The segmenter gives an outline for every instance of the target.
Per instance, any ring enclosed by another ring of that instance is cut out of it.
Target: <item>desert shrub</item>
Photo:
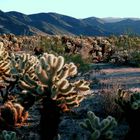
[[[135,36],[125,35],[126,36],[121,36],[114,39],[114,43],[116,47],[115,49],[115,53],[114,53],[112,57],[111,55],[111,60],[113,60],[112,62],[119,64],[127,65],[138,66],[139,66],[139,63],[138,62],[140,58],[139,56],[140,40],[139,38]]]
[[[106,115],[110,115],[116,117],[114,118],[120,119],[122,116],[122,111],[119,106],[120,105],[116,104],[115,100],[117,96],[118,92],[118,90],[120,87],[120,85],[116,84],[115,86],[115,84],[112,86],[105,85],[107,86],[105,87],[100,91],[101,95],[101,101],[103,105],[103,110],[105,111],[103,111]]]
[[[41,39],[39,48],[42,50],[44,51],[42,52],[52,53],[57,55],[60,54],[58,55],[62,54],[60,55],[64,54],[65,50],[65,46],[61,43],[61,41],[53,39],[53,37],[51,38],[45,38],[45,37]]]
[[[81,56],[80,54],[73,54],[71,55],[64,55],[65,58],[67,62],[74,62],[75,64],[78,68],[79,72],[84,73],[90,70],[91,69],[90,62],[89,64],[88,60],[84,60]]]
[[[140,51],[135,51],[131,53],[129,57],[129,63],[130,65],[140,67]]]

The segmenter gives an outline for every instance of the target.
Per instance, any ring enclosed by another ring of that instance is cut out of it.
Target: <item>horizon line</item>
[[[97,16],[89,16],[81,18],[76,17],[62,13],[55,12],[51,11],[53,12],[48,11],[50,12],[42,12],[44,11],[40,12],[41,11],[33,13],[27,13],[29,14],[20,11],[12,10],[8,11],[4,11],[0,9],[0,11],[4,12],[5,13],[11,12],[15,12],[23,14],[29,16],[27,15],[40,14],[42,13],[47,14],[52,13],[62,15],[67,16],[78,19],[93,18],[91,17],[102,19],[108,18],[112,19],[110,18],[115,19],[132,19],[130,18],[136,19],[140,19],[140,17],[126,17],[128,16],[124,17],[110,16],[99,17]]]

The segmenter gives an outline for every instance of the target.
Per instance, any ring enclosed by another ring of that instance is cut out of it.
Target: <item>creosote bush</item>
[[[70,61],[75,63],[75,64],[78,68],[79,72],[84,73],[90,70],[91,69],[90,62],[88,60],[84,60],[80,54],[73,54],[71,55],[66,55],[64,56],[67,62],[71,62]]]

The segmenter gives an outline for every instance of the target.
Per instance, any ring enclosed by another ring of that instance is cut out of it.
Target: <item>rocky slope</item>
[[[52,34],[50,35],[59,34],[78,35],[95,36],[99,36],[118,35],[123,34],[127,32],[135,33],[136,34],[140,34],[140,20],[131,18],[129,19],[124,18],[115,20],[116,19],[105,18],[101,18],[91,17],[83,19],[78,19],[68,16],[55,13],[39,13],[30,15],[26,15],[22,13],[16,12],[15,11],[7,12],[0,11],[0,33],[13,33],[17,35],[24,35],[43,34]]]

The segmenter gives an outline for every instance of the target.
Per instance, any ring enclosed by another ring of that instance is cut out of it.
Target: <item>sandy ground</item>
[[[134,91],[140,91],[140,68],[129,67],[125,66],[117,66],[110,64],[97,64],[93,66],[93,70],[90,73],[90,78],[91,80],[97,78],[95,79],[99,80],[99,84],[98,88],[104,88],[109,86],[113,86],[128,89]]]

